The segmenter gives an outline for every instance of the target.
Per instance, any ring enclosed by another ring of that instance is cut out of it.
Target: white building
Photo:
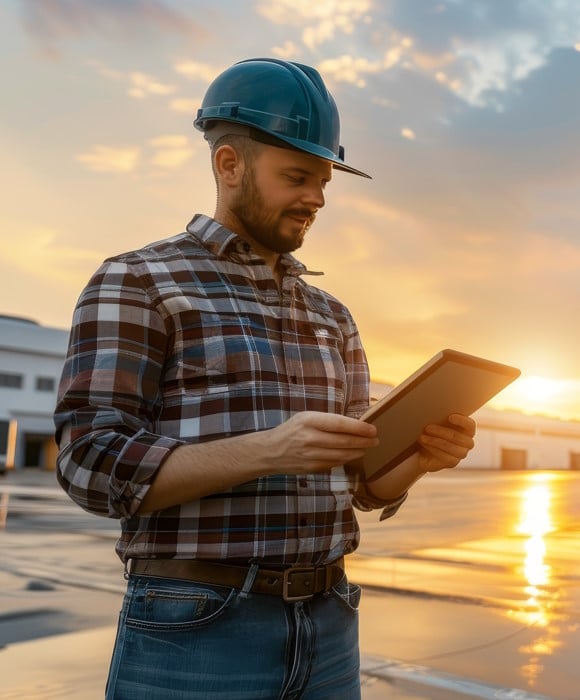
[[[0,315],[0,469],[7,467],[38,466],[46,468],[54,468],[56,453],[52,415],[56,401],[57,389],[68,341],[68,331],[44,327],[30,320]]]
[[[580,421],[566,421],[540,416],[530,416],[516,412],[498,411],[485,407],[477,411],[473,416],[477,423],[476,445],[462,464],[466,467],[498,467],[502,469],[563,469],[580,470]]]
[[[0,315],[0,469],[33,466],[55,469],[56,449],[52,416],[56,401],[57,390],[68,341],[68,330],[45,327],[32,321]],[[474,414],[478,425],[476,446],[463,463],[463,467],[515,469],[580,469],[580,423],[494,410],[484,407]],[[373,383],[371,393],[375,400],[383,396],[391,388],[386,385]]]

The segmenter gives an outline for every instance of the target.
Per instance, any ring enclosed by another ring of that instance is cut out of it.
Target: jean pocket
[[[182,583],[162,581],[154,583],[149,582],[143,586],[137,585],[129,604],[126,620],[127,627],[156,631],[184,631],[209,624],[222,615],[237,595],[238,591],[232,588],[187,582]]]
[[[358,584],[350,583],[345,575],[331,590],[335,598],[339,600],[347,609],[354,613],[358,613],[361,596],[361,588]]]

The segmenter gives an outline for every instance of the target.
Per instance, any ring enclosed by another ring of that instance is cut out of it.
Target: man
[[[325,189],[335,169],[365,175],[344,163],[337,109],[319,74],[311,67],[270,59],[239,62],[219,76],[209,88],[195,122],[210,144],[218,200],[213,218],[197,215],[183,234],[105,261],[82,293],[75,313],[55,418],[59,443],[58,478],[64,489],[82,507],[97,514],[121,519],[122,533],[116,549],[126,568],[128,584],[107,686],[107,699],[202,700],[206,698],[344,700],[360,698],[356,609],[360,590],[346,581],[343,558],[358,546],[359,532],[353,508],[382,508],[384,518],[396,513],[412,483],[427,472],[455,466],[473,446],[474,424],[469,417],[451,416],[446,426],[428,426],[420,439],[422,450],[369,487],[345,466],[377,444],[375,428],[357,419],[368,406],[368,368],[356,327],[347,309],[337,300],[302,280],[307,271],[292,255],[325,202]]]

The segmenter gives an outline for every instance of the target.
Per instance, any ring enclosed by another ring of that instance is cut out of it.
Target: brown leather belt
[[[317,567],[291,567],[279,570],[259,568],[249,590],[256,593],[279,595],[287,602],[294,602],[311,599],[315,595],[329,590],[340,581],[344,574],[344,557],[331,564]],[[127,567],[129,575],[143,575],[192,581],[242,589],[251,567],[230,565],[200,560],[192,560],[160,559],[154,560],[132,559]]]

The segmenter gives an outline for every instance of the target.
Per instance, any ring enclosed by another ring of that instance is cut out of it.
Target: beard
[[[236,201],[229,207],[243,225],[247,233],[257,242],[273,252],[280,254],[293,252],[302,246],[307,231],[315,220],[315,213],[309,209],[297,207],[287,209],[277,213],[268,209],[266,202],[256,183],[255,174],[252,167],[247,167],[243,177],[241,191]],[[285,234],[281,231],[284,217],[293,217],[307,219],[304,225],[296,234]]]

